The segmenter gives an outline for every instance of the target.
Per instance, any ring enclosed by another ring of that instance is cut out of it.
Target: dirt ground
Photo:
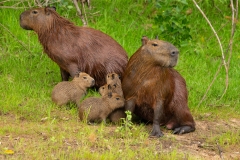
[[[175,139],[174,141],[167,141],[163,142],[164,146],[163,148],[171,150],[172,146],[177,145],[178,145],[177,149],[184,153],[194,155],[198,157],[200,158],[198,159],[215,160],[228,160],[233,159],[240,160],[240,146],[232,145],[228,143],[228,139],[225,139],[224,145],[220,145],[217,141],[218,140],[214,141],[214,137],[218,137],[224,134],[229,131],[231,131],[239,134],[240,126],[240,120],[238,119],[231,119],[227,122],[222,121],[224,120],[219,120],[218,122],[200,121],[196,121],[196,131],[191,133],[178,136],[174,136]],[[238,143],[239,145],[240,135],[238,135]],[[165,136],[172,136],[174,135],[169,134]]]
[[[174,135],[170,133],[171,132],[163,128],[164,138],[157,139],[155,138],[153,139],[149,138],[150,146],[153,141],[156,146],[163,146],[156,151],[160,152],[164,152],[168,153],[177,148],[178,152],[188,155],[194,155],[198,159],[215,160],[240,160],[240,146],[238,146],[240,141],[240,119],[233,118],[226,122],[222,120],[214,121],[196,120],[196,131],[188,134],[180,135]],[[8,114],[6,115],[0,115],[0,120],[1,118],[0,126],[6,124],[5,122],[10,122],[14,118],[13,115]],[[8,143],[9,137],[1,133],[1,127],[0,130],[0,149],[4,147],[3,144],[5,144],[5,146],[7,141]],[[233,133],[237,138],[237,142],[233,143],[228,140],[229,136],[223,136],[225,133]],[[145,125],[150,132],[152,126],[153,125]],[[219,140],[222,135],[223,137],[221,144]],[[108,129],[112,128],[113,130],[117,127],[116,126],[110,127]],[[11,128],[17,125],[12,123]],[[39,137],[30,137],[32,138],[36,138],[36,142]],[[0,154],[0,159],[5,157]],[[26,119],[23,123],[29,123]],[[189,156],[184,159],[188,159]]]

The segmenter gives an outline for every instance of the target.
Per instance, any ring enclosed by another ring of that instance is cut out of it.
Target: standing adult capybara
[[[85,27],[80,27],[76,26],[72,23],[66,19],[60,16],[55,10],[55,8],[47,7],[45,8],[39,8],[28,10],[24,12],[20,15],[20,25],[23,29],[30,30],[34,30],[38,34],[38,38],[48,56],[59,65],[61,73],[62,80],[67,81],[70,76],[74,77],[74,75],[80,71],[88,73],[92,77],[96,80],[95,86],[98,88],[106,83],[105,76],[109,73],[114,72],[121,76],[126,66],[128,59],[127,55],[124,49],[112,38],[106,34],[100,31],[91,28]]]
[[[53,102],[56,104],[60,106],[68,103],[69,102],[73,102],[78,105],[82,97],[86,95],[87,93],[87,88],[94,86],[95,80],[87,74],[83,72],[81,72],[75,76],[72,81],[67,81],[59,82],[53,89],[51,97]]]
[[[167,42],[159,40],[150,40],[146,37],[142,37],[142,45],[132,56],[129,61],[123,76],[122,87],[126,102],[125,105],[125,109],[131,111],[140,117],[148,121],[153,122],[153,127],[150,135],[156,137],[163,136],[159,125],[165,125],[168,129],[172,129],[174,134],[181,134],[191,132],[195,130],[195,123],[188,107],[188,95],[185,81],[183,77],[175,70],[173,68],[177,63],[179,52],[177,48],[171,44]]]
[[[80,120],[84,120],[84,119],[86,115],[87,121],[91,122],[94,121],[103,121],[105,122],[107,117],[114,109],[124,107],[124,102],[125,102],[124,98],[116,93],[113,93],[109,92],[107,96],[99,97],[90,97],[86,99],[78,106],[79,110],[79,116]]]

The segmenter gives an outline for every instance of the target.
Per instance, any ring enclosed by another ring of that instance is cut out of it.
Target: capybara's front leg
[[[153,127],[151,132],[150,137],[162,137],[164,135],[160,129],[160,121],[162,117],[163,113],[163,103],[164,102],[160,101],[159,102],[158,101],[154,107],[154,112],[153,123]]]
[[[125,110],[127,111],[131,111],[129,112],[133,113],[135,109],[135,99],[128,99],[130,100],[126,100],[125,103]]]
[[[60,70],[62,81],[68,81],[70,76],[70,74],[66,71],[64,69],[60,68]]]
[[[79,72],[82,72],[78,69],[78,65],[74,63],[70,64],[67,66],[67,69],[69,73],[72,78],[79,74]]]

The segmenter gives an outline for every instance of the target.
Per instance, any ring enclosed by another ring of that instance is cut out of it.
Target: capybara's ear
[[[111,90],[112,88],[110,84],[108,86],[108,90]]]
[[[56,7],[54,6],[50,7],[55,11],[56,11]]]
[[[145,36],[143,36],[141,40],[142,41],[142,45],[144,45],[150,40]]]
[[[51,11],[56,11],[56,7],[45,7],[45,14],[47,15],[49,15],[53,12]]]
[[[80,72],[79,74],[75,74],[75,77],[80,77]]]

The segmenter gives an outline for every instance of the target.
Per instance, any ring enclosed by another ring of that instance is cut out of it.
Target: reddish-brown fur
[[[172,68],[177,64],[179,50],[170,43],[158,40],[149,40],[144,36],[142,40],[142,45],[134,54],[130,59],[123,77],[122,86],[126,102],[125,104],[125,108],[133,112],[138,116],[148,121],[153,122],[153,129],[150,135],[158,137],[163,136],[163,134],[160,129],[159,125],[165,125],[168,129],[172,129],[174,134],[181,134],[191,132],[195,130],[195,123],[189,110],[187,102],[188,100],[188,95],[185,80],[177,71]]]
[[[58,15],[54,8],[47,7],[45,8],[40,8],[28,10],[22,13],[20,17],[20,24],[22,28],[29,30],[34,30],[38,35],[39,40],[48,56],[59,65],[61,73],[62,80],[67,81],[70,76],[74,77],[74,75],[80,71],[85,72],[95,79],[96,83],[95,84],[96,87],[100,87],[106,83],[105,76],[109,73],[114,72],[121,76],[126,66],[128,59],[127,55],[125,51],[116,41],[106,34],[100,31],[91,28],[85,27],[80,27],[76,26],[72,23],[66,19]]]

